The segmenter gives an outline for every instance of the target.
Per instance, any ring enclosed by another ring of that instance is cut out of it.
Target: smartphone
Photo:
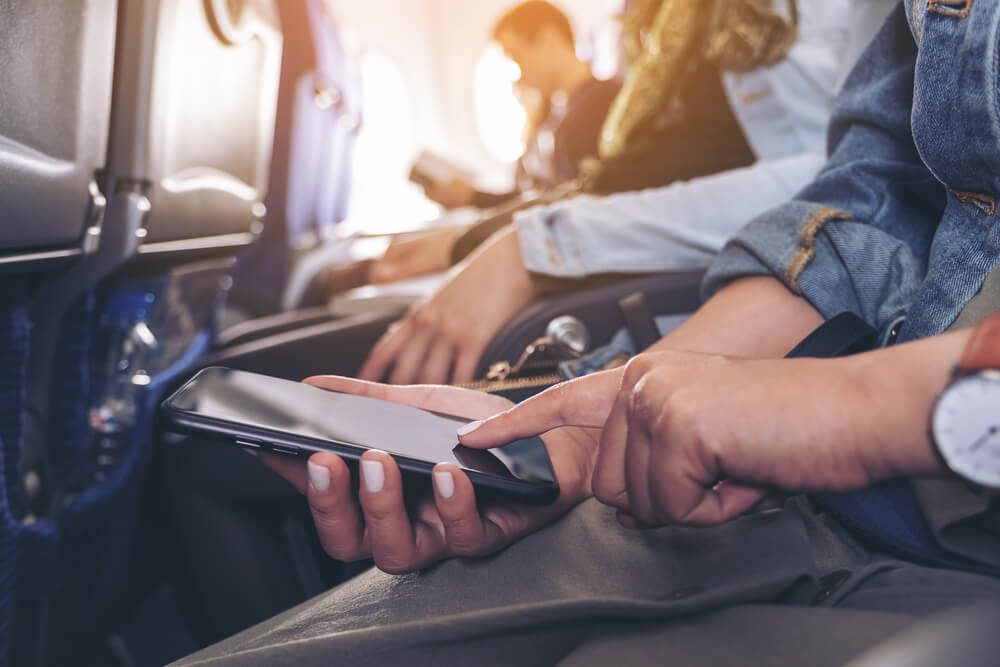
[[[405,485],[416,479],[428,489],[433,466],[439,462],[451,462],[463,469],[476,489],[477,498],[536,505],[552,504],[560,492],[543,441],[535,436],[487,450],[476,450],[460,445],[455,430],[470,420],[368,397],[326,390],[304,384],[254,373],[218,367],[203,369],[162,403],[160,413],[168,430],[220,440],[248,448],[289,455],[328,451],[336,453],[354,468],[365,450],[380,449],[392,455],[403,474]]]

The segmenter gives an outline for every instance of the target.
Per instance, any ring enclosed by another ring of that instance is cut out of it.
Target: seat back
[[[265,0],[122,0],[119,17],[111,134],[107,165],[108,188],[115,194],[139,191],[148,201],[138,249],[139,255],[169,256],[230,253],[253,242],[266,210],[263,203],[267,187],[281,55],[281,38],[274,4]]]
[[[68,268],[95,254],[101,237],[105,199],[97,184],[97,171],[104,165],[111,94],[117,0],[74,2],[10,0],[4,3],[0,32],[0,282],[0,489],[0,664],[24,664],[14,652],[14,640],[26,624],[15,615],[15,600],[33,585],[18,568],[30,556],[22,549],[37,519],[31,509],[41,481],[21,464],[24,437],[33,300]]]
[[[284,171],[274,171],[275,180],[284,179],[284,189],[275,183],[274,195],[285,195],[282,203],[275,197],[275,204],[284,203],[288,235],[293,248],[308,247],[330,232],[331,227],[346,218],[351,184],[351,159],[354,140],[360,128],[360,87],[337,26],[322,0],[306,0],[304,10],[313,49],[314,66],[286,83],[294,88],[289,97],[292,117],[288,135],[289,160]],[[296,7],[297,3],[282,5],[282,21]],[[291,49],[285,49],[286,59],[290,54]]]
[[[82,4],[11,0],[14,21],[0,24],[0,268],[6,271],[0,309],[0,334],[3,338],[0,437],[3,452],[0,503],[0,664],[88,664],[106,644],[109,627],[139,592],[136,583],[151,568],[133,566],[146,472],[151,458],[154,410],[172,380],[210,348],[214,321],[236,251],[251,242],[263,212],[281,48],[280,33],[272,0],[91,0]]]
[[[105,20],[116,21],[115,40],[104,43],[114,50],[114,72],[106,157],[99,181],[109,200],[99,243],[94,244],[92,256],[47,285],[33,306],[33,351],[29,360],[28,413],[25,465],[47,468],[44,459],[50,438],[51,381],[57,353],[64,353],[58,339],[73,310],[93,299],[93,290],[113,272],[151,256],[160,259],[153,272],[207,255],[229,257],[252,241],[263,210],[277,91],[281,41],[274,5],[268,0],[122,0]]]
[[[85,3],[25,0],[5,1],[0,29],[0,228],[0,272],[20,272],[27,263],[35,265],[75,257],[93,250],[99,238],[103,198],[95,182],[95,172],[103,165],[106,148],[113,58],[116,0],[97,0]]]
[[[272,314],[282,309],[281,298],[297,254],[314,247],[332,234],[334,226],[346,217],[350,193],[352,148],[360,123],[360,91],[336,24],[322,0],[300,0],[278,3],[283,30],[296,37],[284,42],[281,69],[280,89],[269,185],[266,201],[267,215],[260,241],[241,256],[230,302],[246,316],[259,317]]]

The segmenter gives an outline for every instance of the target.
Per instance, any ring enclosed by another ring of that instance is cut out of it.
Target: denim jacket
[[[791,201],[756,218],[726,245],[706,278],[705,290],[708,295],[739,276],[770,274],[779,277],[791,290],[806,297],[825,317],[851,310],[881,331],[884,339],[912,340],[946,331],[1000,259],[1000,231],[995,201],[1000,191],[1000,119],[998,109],[997,63],[1000,5],[986,1],[907,0],[894,11],[850,75],[835,108],[828,139],[829,161],[817,178]]]
[[[810,182],[825,161],[823,142],[835,92],[853,62],[890,9],[894,0],[799,0],[799,40],[780,64],[744,74],[724,73],[723,82],[733,110],[759,161],[753,166],[657,189],[615,195],[605,198],[579,197],[522,212],[515,217],[525,266],[535,273],[573,278],[608,272],[649,272],[695,268],[706,265],[729,238],[751,218],[788,199]]]

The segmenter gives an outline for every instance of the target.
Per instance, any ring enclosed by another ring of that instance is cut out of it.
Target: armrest
[[[617,303],[625,296],[637,292],[644,293],[653,315],[690,313],[700,306],[699,289],[704,270],[665,273],[632,278],[547,298],[528,308],[505,325],[486,349],[480,361],[477,377],[482,377],[492,363],[502,360],[512,361],[518,359],[527,344],[544,335],[547,324],[556,317],[563,315],[574,315],[587,326],[594,344],[604,344],[626,323]]]
[[[216,340],[216,348],[220,350],[244,344],[248,342],[307,327],[332,321],[340,317],[327,306],[318,307],[285,312],[269,316],[250,319],[230,327],[220,332]]]
[[[350,290],[336,297],[327,305],[310,308],[304,308],[244,321],[221,332],[217,341],[217,348],[225,348],[315,325],[360,315],[373,314],[393,315],[397,320],[414,303],[433,291],[445,279],[443,274],[428,276],[386,285],[369,285]]]
[[[227,366],[297,380],[310,375],[329,373],[355,376],[372,345],[401,314],[402,310],[378,311],[338,316],[336,311],[325,307],[254,320],[235,326],[224,334],[225,347],[218,349],[204,364]],[[630,294],[642,291],[654,315],[689,313],[700,305],[699,290],[703,271],[685,271],[631,278],[544,299],[524,311],[509,322],[492,341],[483,354],[477,376],[482,377],[493,361],[517,359],[526,345],[544,334],[547,324],[556,317],[569,314],[579,318],[588,328],[593,342],[603,344],[625,323],[617,301]]]
[[[356,375],[373,344],[398,317],[398,313],[375,312],[336,319],[265,336],[217,351],[204,361],[203,366],[220,365],[295,380],[318,374]]]

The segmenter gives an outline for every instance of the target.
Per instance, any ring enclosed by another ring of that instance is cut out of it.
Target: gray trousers
[[[322,595],[187,658],[176,664],[251,665],[567,665],[840,665],[929,614],[982,599],[1000,599],[1000,580],[980,575],[923,567],[867,551],[838,525],[816,513],[804,498],[790,499],[783,510],[751,516],[710,528],[671,527],[639,532],[621,529],[610,510],[593,501],[585,502],[556,523],[487,559],[451,559],[419,573],[396,577],[373,569]]]

